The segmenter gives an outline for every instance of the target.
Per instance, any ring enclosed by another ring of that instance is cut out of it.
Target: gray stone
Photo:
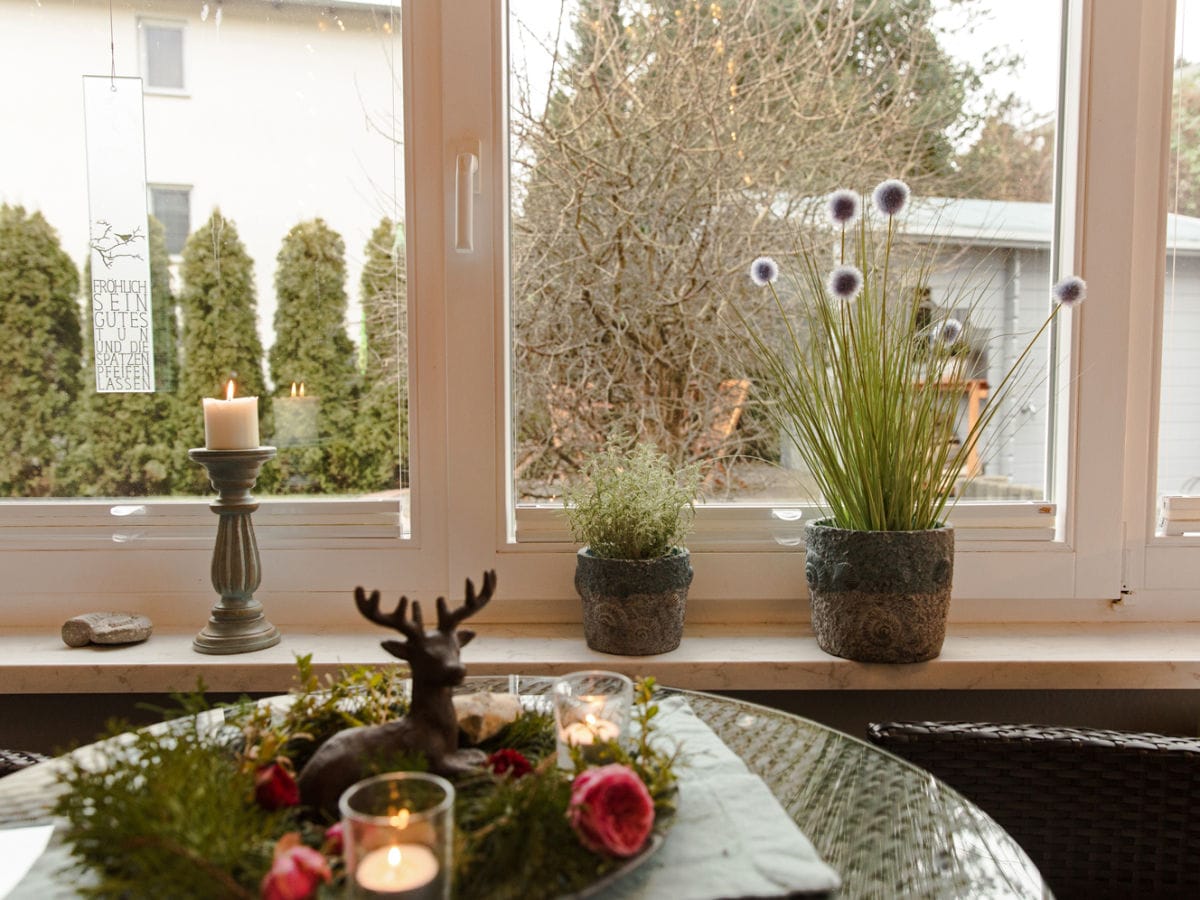
[[[839,529],[818,520],[806,526],[806,574],[812,605],[812,626],[819,646],[829,654],[861,662],[910,663],[933,659],[940,653],[945,635],[952,585],[954,548],[953,529],[948,527],[923,531],[858,531]]]
[[[472,744],[477,744],[495,735],[504,727],[517,719],[521,713],[521,707],[519,699],[516,695],[507,693],[478,693],[453,696],[453,702],[459,728],[468,738]]]
[[[677,548],[666,556],[651,560],[622,560],[597,557],[584,547],[578,552],[575,584],[582,600],[584,634],[588,647],[601,652],[619,655],[652,655],[668,652],[678,647],[682,638],[687,594],[693,575],[689,551]]]
[[[92,612],[73,617],[64,623],[61,631],[62,639],[70,647],[81,647],[90,643],[106,645],[127,644],[145,641],[151,634],[153,625],[149,618],[141,614],[117,612]]]

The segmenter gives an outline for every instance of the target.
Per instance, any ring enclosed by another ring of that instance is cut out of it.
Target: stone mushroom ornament
[[[451,612],[442,597],[437,598],[437,627],[426,631],[419,602],[413,601],[411,619],[408,615],[409,598],[402,597],[393,613],[381,613],[379,590],[367,595],[362,587],[355,588],[357,610],[371,622],[398,630],[406,640],[386,640],[380,645],[391,654],[410,663],[412,675],[412,699],[408,714],[397,721],[370,726],[361,726],[341,731],[326,741],[303,768],[298,780],[303,805],[336,819],[338,799],[347,788],[372,774],[371,763],[402,753],[421,753],[427,758],[431,772],[443,775],[458,774],[481,766],[486,759],[483,751],[457,748],[459,728],[451,691],[465,679],[466,669],[460,658],[460,650],[475,637],[474,631],[457,629],[459,624],[483,608],[491,600],[497,583],[494,569],[483,575],[482,589],[477,595],[472,581],[467,578],[465,603]]]

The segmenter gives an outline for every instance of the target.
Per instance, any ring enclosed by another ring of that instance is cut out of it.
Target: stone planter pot
[[[575,584],[582,601],[584,633],[588,648],[605,653],[634,656],[659,654],[674,650],[681,642],[687,594],[693,575],[688,550],[677,548],[666,556],[651,560],[621,560],[596,557],[586,547],[578,551]]]
[[[954,548],[953,529],[946,527],[924,531],[898,532],[852,531],[833,527],[823,520],[806,525],[806,576],[812,603],[812,625],[819,646],[830,654],[860,662],[912,663],[933,659],[940,653],[944,639],[952,584]]]

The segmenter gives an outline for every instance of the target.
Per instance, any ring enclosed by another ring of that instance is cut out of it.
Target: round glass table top
[[[843,882],[840,897],[1039,898],[1051,896],[1035,866],[1015,841],[983,811],[931,775],[871,745],[799,716],[740,701],[703,693],[662,688],[663,694],[683,696],[695,712],[767,785],[827,863],[839,872]],[[0,779],[0,828],[50,821],[48,812],[59,789],[54,776],[60,761],[52,760]],[[57,837],[10,897],[46,899],[77,896],[78,877],[61,873],[70,856]],[[505,678],[471,678],[463,690],[519,690],[522,694],[544,694],[553,679],[521,676]]]

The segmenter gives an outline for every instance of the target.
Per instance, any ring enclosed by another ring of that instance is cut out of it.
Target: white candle
[[[377,893],[398,895],[404,893],[421,891],[431,885],[438,874],[439,866],[436,858],[430,848],[419,844],[404,843],[375,849],[366,855],[355,871],[355,879],[360,888]]]
[[[233,397],[234,383],[231,379],[227,386],[226,399],[203,398],[206,448],[212,450],[236,450],[257,448],[259,444],[258,397]]]
[[[565,744],[573,746],[589,746],[595,743],[616,740],[620,735],[620,730],[616,724],[608,720],[588,714],[583,722],[573,722],[565,726],[561,733],[561,739]]]

